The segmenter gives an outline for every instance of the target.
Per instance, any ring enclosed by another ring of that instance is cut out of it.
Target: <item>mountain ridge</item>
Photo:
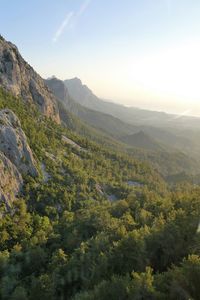
[[[171,127],[180,125],[184,127],[185,126],[184,122],[188,120],[188,121],[192,123],[191,127],[195,127],[200,126],[200,118],[193,116],[182,116],[180,115],[167,113],[163,111],[157,111],[144,109],[132,106],[128,107],[124,106],[123,104],[119,104],[108,100],[97,97],[79,78],[75,77],[75,78],[64,80],[64,82],[67,87],[70,94],[74,99],[77,102],[89,108],[99,110],[97,111],[106,112],[128,123],[135,125],[149,125],[153,126],[164,127],[168,126]],[[188,128],[190,126],[187,124]]]
[[[121,140],[122,141],[131,146],[138,147],[136,148],[141,148],[151,150],[164,150],[164,147],[163,147],[154,139],[149,135],[147,134],[142,130],[139,131],[139,132],[126,136],[120,138]]]

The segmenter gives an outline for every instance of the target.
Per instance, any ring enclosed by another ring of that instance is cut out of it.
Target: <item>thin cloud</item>
[[[62,34],[64,32],[65,28],[69,26],[72,19],[74,15],[74,12],[72,11],[70,12],[69,12],[64,20],[61,24],[57,31],[56,32],[54,37],[53,38],[53,42],[57,42],[57,41]]]
[[[86,10],[90,4],[91,2],[91,0],[85,0],[81,6],[78,12],[77,13],[77,17],[80,17]]]
[[[74,28],[77,23],[79,19],[83,14],[86,10],[91,2],[91,0],[85,0],[82,4],[77,12],[73,11],[69,12],[64,20],[61,24],[57,31],[56,32],[53,38],[53,41],[55,44],[62,34],[63,34],[64,30]]]

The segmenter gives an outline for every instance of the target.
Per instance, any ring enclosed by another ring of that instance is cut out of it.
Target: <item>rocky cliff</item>
[[[21,128],[20,122],[16,115],[10,110],[5,109],[0,111],[0,151],[15,165],[19,172],[25,175],[29,174],[33,176],[37,176],[38,174],[35,161],[31,150],[27,142],[26,136]]]
[[[0,36],[0,86],[11,92],[14,96],[21,97],[25,101],[36,104],[42,113],[51,118],[55,121],[59,123],[60,121],[56,98],[54,96],[50,91],[46,85],[44,81],[34,70],[22,57],[19,52],[16,46],[11,43],[6,41],[3,37]]]
[[[28,144],[26,136],[21,127],[20,121],[17,117],[12,111],[8,109],[0,110],[0,203],[4,202],[8,208],[14,200],[16,195],[20,192],[23,182],[22,176],[27,175],[36,176],[38,175],[38,171],[36,166],[36,162],[34,158],[31,150]]]
[[[6,207],[8,208],[14,200],[16,195],[18,194],[21,189],[23,181],[21,175],[15,166],[4,154],[0,152],[0,204],[1,202],[5,203]]]

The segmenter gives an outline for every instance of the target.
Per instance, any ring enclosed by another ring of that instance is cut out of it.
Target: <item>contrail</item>
[[[85,0],[82,4],[77,12],[73,11],[69,12],[64,20],[59,27],[55,34],[53,38],[53,42],[55,43],[63,33],[65,29],[69,28],[73,28],[76,24],[77,23],[79,18],[81,17],[88,7],[91,2],[91,0]]]
[[[85,11],[91,2],[91,0],[85,0],[81,6],[79,10],[80,11],[78,11],[76,16],[78,17],[82,15]]]
[[[56,42],[58,39],[62,34],[65,28],[69,25],[71,20],[74,15],[74,12],[72,11],[70,12],[69,12],[64,20],[61,24],[57,31],[56,32],[54,37],[53,38],[53,42]]]

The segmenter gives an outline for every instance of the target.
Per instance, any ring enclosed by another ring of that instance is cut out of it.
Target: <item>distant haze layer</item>
[[[45,78],[53,74],[58,78],[63,79],[78,77],[93,90],[95,94],[104,99],[111,99],[122,104],[169,112],[200,116],[200,90],[199,86],[200,70],[200,1],[176,0],[150,0],[137,1],[133,0],[119,1],[111,0],[107,1],[85,0],[65,0],[55,1],[41,0],[30,1],[22,0],[20,1],[1,1],[1,15],[0,22],[1,34],[7,39],[18,45],[20,51],[37,71]]]

